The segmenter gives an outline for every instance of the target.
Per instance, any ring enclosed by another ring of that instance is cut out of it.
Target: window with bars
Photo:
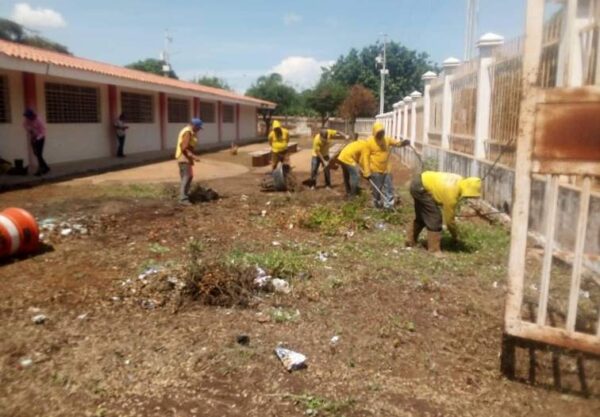
[[[233,105],[224,105],[222,106],[223,116],[223,123],[233,123],[235,122],[235,118],[234,107]]]
[[[11,119],[10,114],[10,98],[8,90],[8,81],[7,77],[0,76],[0,123],[10,123]]]
[[[99,92],[98,88],[65,84],[53,83],[45,83],[46,118],[48,123],[100,123],[99,100]]]
[[[188,123],[190,120],[190,101],[185,99],[168,98],[168,123]]]
[[[130,123],[153,123],[154,119],[153,102],[153,96],[151,95],[128,92],[121,92],[121,110],[124,115],[124,121]]]
[[[216,119],[215,114],[215,104],[213,103],[209,103],[201,102],[200,105],[200,117],[204,123],[215,123]]]

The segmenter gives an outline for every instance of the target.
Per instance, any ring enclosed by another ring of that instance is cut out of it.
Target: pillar
[[[37,93],[36,78],[35,74],[31,73],[23,72],[23,91],[25,108],[29,108],[39,113],[39,109],[37,107]],[[30,142],[27,134],[24,131],[24,138],[26,142],[27,152],[27,165],[37,170],[37,159],[34,157]]]
[[[165,93],[161,92],[159,95],[159,124],[161,144],[161,150],[166,150],[166,139],[167,131],[166,133],[167,117],[167,99]]]
[[[195,97],[193,99],[193,117],[198,118],[200,117],[200,102],[199,98]]]
[[[417,100],[421,98],[422,94],[418,91],[414,91],[410,96],[412,100],[411,117],[411,122],[410,137],[411,145],[414,146],[417,139],[417,110],[416,112],[417,104]]]
[[[239,103],[235,105],[235,114],[236,132],[236,142],[239,142],[240,138],[240,105]]]
[[[221,142],[222,140],[222,127],[223,123],[222,116],[222,102],[218,100],[217,105],[217,110],[218,130],[218,141]]]
[[[422,140],[423,144],[428,144],[429,140],[429,133],[431,113],[431,98],[430,93],[431,87],[431,83],[433,79],[437,78],[437,75],[433,71],[428,71],[421,77],[424,82],[424,97],[423,120],[423,136]]]
[[[116,155],[116,137],[114,128],[114,124],[119,116],[118,99],[118,91],[116,85],[108,85],[108,129],[109,147],[111,155]]]
[[[474,155],[476,159],[485,159],[485,141],[489,139],[490,132],[489,132],[491,109],[491,98],[492,88],[489,70],[494,61],[493,52],[496,48],[504,43],[504,37],[491,33],[487,33],[480,38],[477,44],[479,51],[479,63],[477,93],[477,99]]]
[[[442,149],[449,149],[449,137],[451,132],[452,110],[452,100],[451,83],[453,76],[454,70],[460,65],[460,61],[456,58],[450,57],[443,62],[443,79],[444,77],[442,112],[443,114],[442,125]]]
[[[404,111],[403,120],[404,118],[403,133],[402,138],[404,139],[408,139],[409,131],[408,132],[409,116],[409,109],[412,99],[410,96],[406,96],[403,100],[404,104]]]

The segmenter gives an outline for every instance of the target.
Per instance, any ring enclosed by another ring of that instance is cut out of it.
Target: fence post
[[[504,37],[491,33],[487,33],[480,38],[477,44],[479,51],[479,66],[477,78],[476,119],[474,153],[475,159],[484,159],[486,155],[485,152],[485,141],[489,139],[489,133],[491,109],[491,98],[492,88],[489,69],[494,61],[493,52],[496,48],[504,43]],[[474,168],[472,172],[478,172]]]
[[[414,91],[410,96],[412,100],[411,117],[411,128],[410,137],[411,145],[414,146],[416,141],[417,131],[417,100],[423,96],[419,91]]]
[[[431,113],[431,102],[430,97],[431,83],[433,79],[437,78],[437,75],[433,71],[429,71],[422,75],[422,79],[424,82],[424,98],[423,121],[423,136],[422,140],[424,145],[428,144],[429,138],[430,119]]]
[[[443,116],[442,123],[442,149],[450,149],[450,142],[449,137],[451,132],[452,112],[452,98],[451,83],[453,76],[452,76],[456,67],[460,66],[460,62],[457,58],[450,57],[443,62],[443,75],[444,79],[442,112]]]
[[[403,100],[404,104],[404,113],[403,117],[405,122],[403,126],[403,134],[402,138],[404,139],[408,139],[409,132],[408,129],[409,120],[408,116],[408,112],[412,99],[410,96],[406,96]]]

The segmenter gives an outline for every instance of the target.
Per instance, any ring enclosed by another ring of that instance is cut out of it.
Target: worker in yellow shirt
[[[390,156],[393,147],[399,147],[409,145],[410,141],[406,140],[402,141],[397,140],[391,137],[386,137],[383,124],[376,122],[373,126],[372,131],[372,135],[367,139],[365,153],[366,162],[363,176],[371,182],[374,204],[376,208],[392,209],[395,203],[394,198],[393,181],[391,173]]]
[[[346,192],[346,196],[350,198],[356,196],[360,193],[360,173],[365,171],[365,167],[367,163],[366,156],[366,141],[355,137],[354,141],[344,147],[340,153],[337,159],[341,165],[343,173],[344,184]]]
[[[407,233],[407,246],[414,246],[422,229],[426,228],[428,232],[428,251],[435,253],[441,253],[441,234],[444,222],[455,241],[458,237],[455,219],[455,212],[458,202],[465,198],[479,198],[481,194],[481,179],[477,177],[464,178],[457,174],[441,172],[425,171],[413,179],[410,189],[410,193],[414,200],[415,218]]]
[[[311,189],[314,189],[316,185],[319,167],[321,165],[323,165],[323,169],[325,180],[326,188],[331,189],[331,180],[328,162],[330,158],[329,151],[331,139],[340,138],[347,138],[344,134],[332,129],[328,129],[322,128],[318,134],[314,136],[313,141],[311,165]]]
[[[272,169],[275,170],[280,162],[283,164],[284,168],[289,167],[288,142],[289,144],[289,131],[281,126],[281,122],[277,120],[273,122],[273,128],[268,137],[268,141],[271,148],[272,164]]]
[[[200,160],[198,156],[195,152],[195,148],[198,142],[197,134],[202,129],[203,123],[201,119],[197,118],[193,118],[189,124],[180,131],[177,142],[175,154],[175,158],[178,163],[181,181],[180,190],[180,203],[188,205],[191,204],[189,194],[193,177],[193,165]]]

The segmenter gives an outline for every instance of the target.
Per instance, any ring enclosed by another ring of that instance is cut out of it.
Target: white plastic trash
[[[271,282],[274,292],[288,294],[291,292],[291,288],[288,282],[282,279],[278,278],[274,278]]]
[[[301,353],[297,352],[281,347],[276,347],[274,351],[276,355],[280,360],[288,372],[293,372],[291,371],[302,369],[307,367],[306,363],[307,357]]]

